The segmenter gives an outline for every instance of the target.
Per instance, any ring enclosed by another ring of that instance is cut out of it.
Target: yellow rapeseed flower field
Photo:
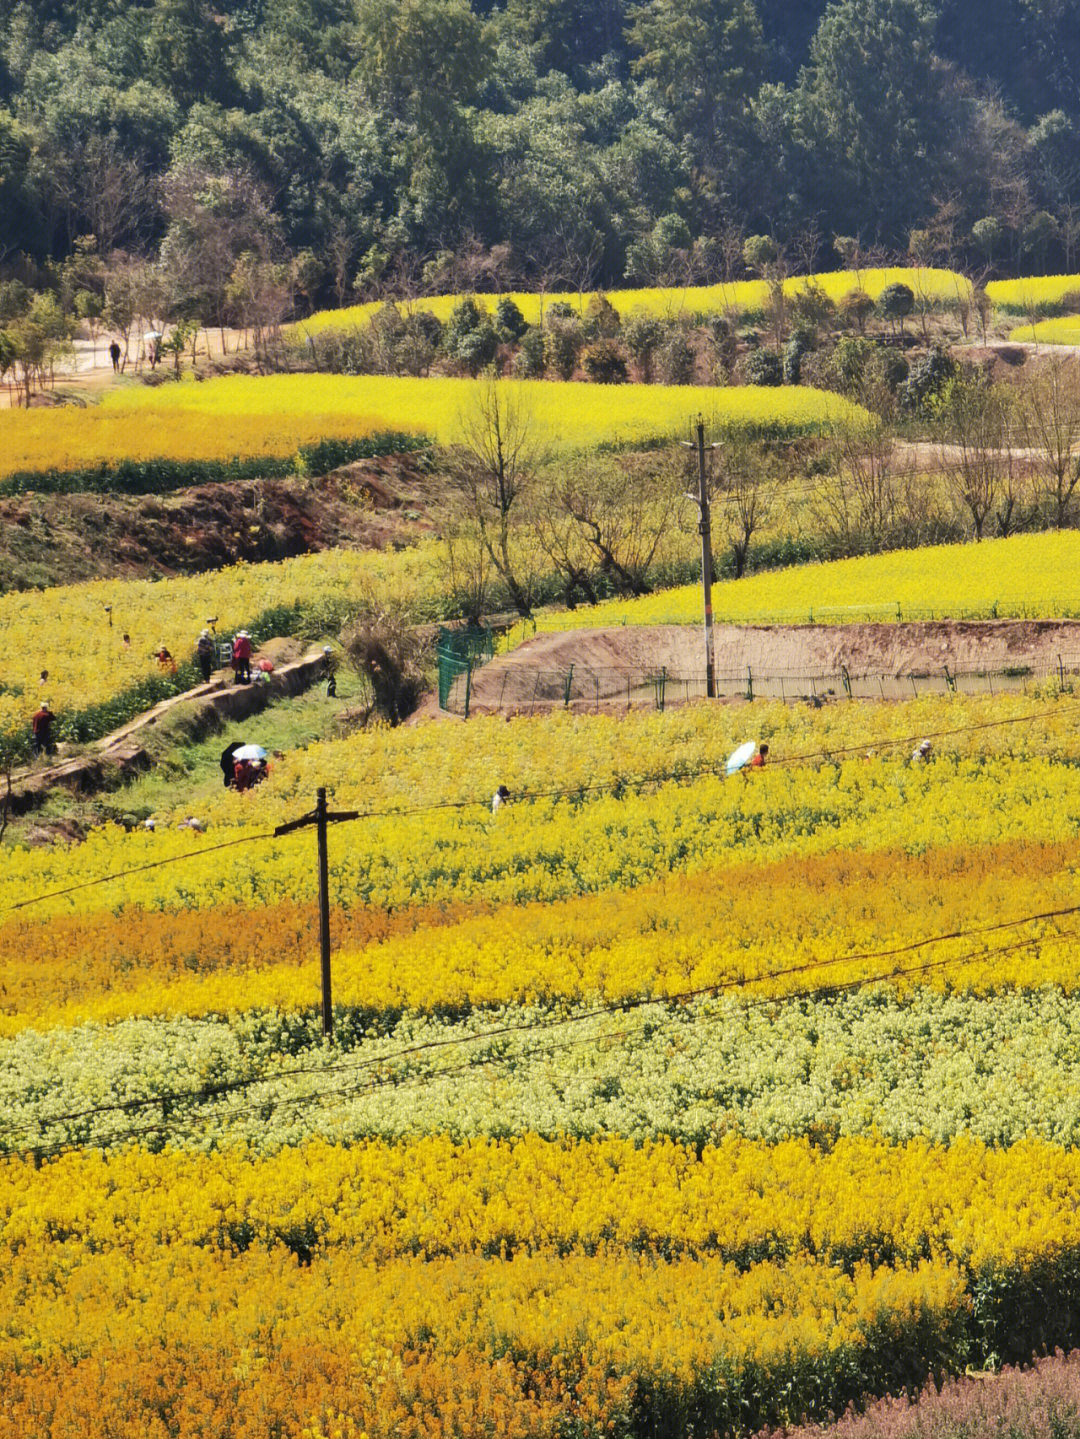
[[[1046,314],[1058,307],[1067,296],[1080,295],[1080,274],[1032,277],[989,282],[986,287],[988,297],[996,307],[1009,313],[1018,314]]]
[[[439,568],[435,544],[430,543],[396,554],[368,551],[329,551],[273,563],[241,564],[215,572],[160,581],[109,579],[44,591],[13,592],[0,596],[0,679],[0,734],[24,728],[43,697],[62,715],[107,701],[155,671],[154,651],[163,643],[179,661],[191,657],[195,638],[210,616],[218,619],[218,633],[224,637],[268,610],[321,603],[356,603],[374,591],[407,603],[438,578]]]
[[[713,606],[718,623],[817,623],[928,618],[1014,616],[1043,617],[1080,615],[1080,533],[1062,530],[972,544],[929,547],[765,572],[713,586]],[[538,618],[538,628],[546,632],[617,625],[687,624],[701,621],[701,588],[694,585],[663,591],[632,601],[613,601],[569,611],[547,612]],[[519,643],[524,634],[517,629],[513,635]]]
[[[1012,340],[1020,342],[1056,345],[1080,346],[1080,315],[1072,314],[1023,324],[1013,329],[1008,337]],[[1080,290],[1080,279],[1078,279],[1078,290]]]
[[[605,291],[607,299],[624,319],[638,312],[663,317],[760,310],[768,301],[769,287],[764,280],[749,280],[714,285]],[[876,301],[887,284],[904,283],[937,302],[953,301],[970,292],[970,282],[953,271],[930,268],[920,270],[894,267],[849,271],[822,272],[811,277],[791,277],[784,282],[785,293],[791,298],[812,282],[836,302],[853,289],[861,288]],[[336,310],[321,311],[292,327],[299,336],[363,324],[381,307],[379,301]],[[517,304],[528,324],[538,324],[547,308],[554,303],[567,304],[583,314],[592,298],[592,293],[558,292],[546,293],[512,292],[507,296]],[[403,309],[423,309],[445,322],[464,295],[458,294],[417,298],[403,303]],[[479,306],[492,314],[501,295],[484,293],[473,296]]]
[[[792,433],[813,432],[832,424],[863,422],[866,412],[835,395],[800,387],[604,386],[543,381],[499,381],[500,389],[526,412],[535,428],[558,447],[577,451],[603,445],[630,445],[686,434],[700,413],[714,433],[733,426],[758,426]],[[479,382],[463,378],[304,375],[230,377],[154,390],[113,392],[105,401],[105,410],[129,415],[131,423],[143,423],[177,409],[215,424],[227,416],[278,417],[311,413],[374,416],[381,429],[418,430],[447,445],[460,441],[462,420],[475,412]]]
[[[53,410],[0,409],[0,479],[12,474],[90,470],[124,461],[138,462],[159,459],[196,462],[256,459],[291,460],[301,447],[326,439],[358,439],[373,433],[381,425],[370,417],[340,409],[330,414],[306,409],[262,414],[224,411],[210,419],[204,410],[187,406],[155,407],[133,414],[121,404]]]

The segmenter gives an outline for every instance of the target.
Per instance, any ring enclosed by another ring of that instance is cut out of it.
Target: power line
[[[35,1122],[53,1125],[78,1121],[106,1113],[129,1112],[155,1106],[205,1101],[265,1083],[275,1083],[292,1078],[355,1073],[410,1059],[420,1054],[561,1027],[652,1006],[679,1004],[835,967],[895,958],[938,944],[1000,932],[1023,925],[1080,914],[1080,904],[922,938],[891,948],[815,960],[754,976],[733,977],[707,985],[661,995],[644,995],[600,1004],[586,1010],[526,1024],[503,1025],[468,1035],[427,1041],[363,1060],[323,1066],[309,1065],[260,1074],[197,1089],[162,1092],[142,1099],[122,1101],[49,1116]],[[953,964],[971,963],[1042,943],[1056,943],[1076,933],[1072,930],[1022,940],[991,950],[976,950],[965,956],[951,956],[903,969],[894,967],[883,974],[823,985],[807,993],[847,989]],[[798,993],[766,997],[749,1003],[770,1003],[802,997]],[[162,1130],[159,1124],[121,1133],[137,1136]],[[29,1123],[8,1128],[7,1133],[26,1132],[34,1125]],[[260,1110],[273,1101],[263,1101],[253,1107]]]
[[[844,992],[926,972],[952,964],[972,963],[1025,949],[1036,943],[1050,943],[1076,937],[1080,931],[1072,930],[1047,938],[1034,937],[990,951],[976,951],[967,955],[931,961],[908,967],[894,967],[878,974],[827,984],[781,996],[768,995],[745,1000],[745,1010]],[[267,1117],[272,1113],[375,1093],[384,1088],[404,1089],[482,1067],[469,1060],[437,1070],[401,1079],[388,1078],[352,1086],[317,1091],[280,1099],[266,1099],[228,1114],[232,1121],[256,1114]],[[193,1115],[179,1122],[167,1121],[112,1133],[91,1145],[103,1149],[150,1135],[184,1135],[203,1129],[215,1119],[214,1114]],[[634,1037],[626,1029],[545,1044],[507,1057],[516,1061],[584,1044],[591,1044]],[[43,1160],[85,1148],[85,1144],[71,1143],[53,1146],[39,1146],[21,1151],[19,1158]],[[677,996],[642,1000],[583,1015],[569,1016],[557,1023],[573,1023],[585,1018],[641,1006],[674,1003]],[[723,1016],[703,1016],[704,1022],[714,1022]],[[481,1061],[484,1066],[502,1061],[495,1059]],[[476,1038],[492,1037],[487,1033]],[[463,1040],[446,1042],[460,1044]]]

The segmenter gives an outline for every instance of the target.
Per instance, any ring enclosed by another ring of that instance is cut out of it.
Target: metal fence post
[[[568,708],[570,701],[573,679],[574,666],[571,662],[564,687],[564,708]]]
[[[749,663],[747,666],[747,700],[751,702],[754,698],[752,670]]]
[[[852,700],[852,689],[849,672],[845,664],[841,663],[840,667],[842,680],[848,699]]]
[[[464,718],[468,719],[470,710],[471,692],[471,685],[473,666],[471,658],[467,663],[464,709]]]

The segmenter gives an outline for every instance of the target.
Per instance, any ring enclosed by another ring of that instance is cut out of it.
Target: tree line
[[[497,289],[543,281],[579,288],[739,276],[746,235],[768,233],[806,272],[838,262],[834,234],[918,258],[984,265],[1000,272],[1074,268],[1080,246],[1080,0],[983,0],[975,15],[968,0],[535,0],[0,0],[0,266],[34,289],[89,236],[98,255],[160,261],[187,287],[188,310],[227,310],[226,287],[246,254],[263,290],[280,288],[285,265],[300,309],[365,297],[403,281],[440,290]]]

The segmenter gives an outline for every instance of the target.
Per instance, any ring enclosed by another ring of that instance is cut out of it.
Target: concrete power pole
[[[711,521],[705,458],[704,420],[699,415],[696,427],[696,442],[682,442],[686,448],[696,448],[698,455],[698,495],[689,497],[696,499],[700,511],[699,530],[701,536],[705,653],[706,663],[706,693],[708,698],[715,698],[716,692],[713,625]],[[708,449],[716,449],[717,445],[710,445]]]

